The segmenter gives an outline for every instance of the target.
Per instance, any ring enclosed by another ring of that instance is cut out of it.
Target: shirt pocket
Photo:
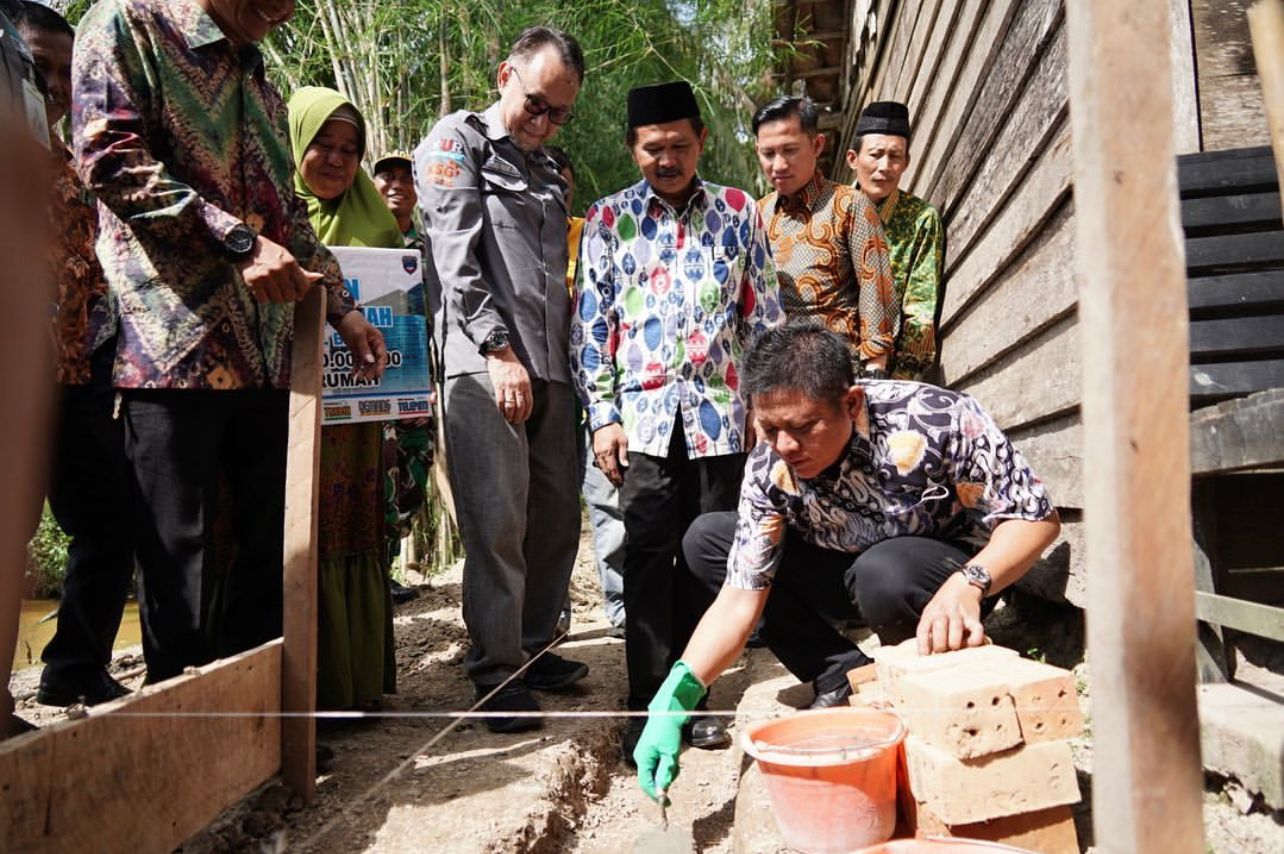
[[[521,227],[523,210],[526,206],[530,182],[514,166],[501,158],[493,156],[483,163],[481,170],[481,189],[493,226],[500,228],[516,229]]]

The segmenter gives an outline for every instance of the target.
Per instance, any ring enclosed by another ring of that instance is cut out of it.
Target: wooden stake
[[[321,414],[321,370],[325,297],[325,289],[318,287],[296,307],[293,347],[285,505],[282,711],[289,713],[311,713],[315,708],[317,656],[317,528],[316,509],[318,504]],[[281,724],[283,780],[309,803],[315,795],[315,721],[309,717],[286,717]]]
[[[1284,0],[1258,0],[1247,11],[1259,81],[1263,92],[1264,106],[1270,130],[1277,170],[1280,177],[1281,198],[1284,203]]]
[[[1089,596],[1088,621],[1093,703],[1094,763],[1093,785],[1094,831],[1099,851],[1132,854],[1202,852],[1202,780],[1195,694],[1194,610],[1189,461],[1187,305],[1173,138],[1173,90],[1167,45],[1171,33],[1169,0],[1076,0],[1067,4],[1079,311],[1083,335],[1084,484]]]

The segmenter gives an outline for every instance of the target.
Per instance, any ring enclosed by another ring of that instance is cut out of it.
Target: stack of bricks
[[[990,840],[1048,854],[1079,854],[1070,806],[1081,799],[1068,739],[1081,735],[1083,723],[1071,672],[1020,657],[1014,650],[992,645],[927,656],[918,656],[914,639],[875,652],[875,663],[851,672],[852,704],[897,710],[907,722],[909,733],[904,743],[900,800],[903,820],[908,832]]]

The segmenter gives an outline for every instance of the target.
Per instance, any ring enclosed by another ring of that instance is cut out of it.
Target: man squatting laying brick
[[[691,572],[718,594],[648,709],[675,713],[694,709],[711,683],[738,657],[760,616],[765,643],[794,675],[815,685],[814,709],[845,702],[851,690],[845,674],[870,659],[833,625],[857,618],[876,632],[885,646],[916,636],[921,655],[982,644],[985,635],[980,618],[993,607],[993,595],[1017,581],[1056,537],[1061,524],[1043,486],[1016,449],[972,397],[921,383],[889,380],[855,381],[845,339],[816,325],[794,323],[760,334],[743,358],[742,389],[750,397],[762,441],[748,456],[738,511],[701,515],[689,528],[682,545]],[[651,797],[661,797],[676,776],[684,715],[650,716],[635,752],[641,786]]]

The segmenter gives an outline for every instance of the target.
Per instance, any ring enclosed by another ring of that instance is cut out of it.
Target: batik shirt
[[[95,203],[86,191],[72,167],[70,151],[54,140],[52,150],[55,174],[50,214],[58,237],[50,244],[50,262],[57,288],[57,300],[52,321],[56,351],[57,382],[68,385],[84,385],[91,381],[90,356],[115,335],[115,315],[101,267],[96,257],[97,215]]]
[[[856,554],[883,540],[903,536],[919,536],[983,545],[995,525],[1008,519],[1043,520],[1054,512],[1044,487],[1017,450],[975,400],[965,395],[918,382],[864,381],[865,403],[844,456],[818,477],[803,480],[764,442],[749,455],[738,510],[739,518],[728,564],[727,585],[745,589],[768,588],[781,560],[787,531],[820,548]]]
[[[241,222],[290,251],[304,268],[324,273],[330,322],[336,323],[353,305],[332,255],[320,244],[292,187],[293,160],[287,142],[287,108],[265,76],[261,53],[254,46],[234,47],[195,0],[100,0],[81,21],[73,65],[72,122],[78,173],[100,202],[99,259],[120,311],[120,338],[114,377],[116,386],[219,389],[288,388],[294,305],[259,304],[222,249],[224,237]]]
[[[818,172],[799,193],[785,197],[774,191],[758,202],[778,272],[782,302],[789,319],[812,318],[847,339],[860,361],[876,358],[892,351],[900,308],[895,298],[887,245],[876,208],[863,194],[851,187],[834,183]]]
[[[901,306],[901,323],[895,346],[891,374],[896,379],[919,379],[934,365],[936,353],[935,319],[941,275],[943,232],[940,216],[936,209],[922,199],[902,190],[894,190],[878,207],[890,249],[897,301]]]
[[[783,322],[775,270],[757,208],[743,191],[697,180],[696,188],[686,208],[679,212],[657,196],[646,180],[595,203],[586,213],[578,272],[577,303],[571,329],[572,370],[592,430],[622,422],[630,450],[664,458],[679,418],[690,458],[744,452],[745,407],[738,389],[741,353],[753,333]]]

